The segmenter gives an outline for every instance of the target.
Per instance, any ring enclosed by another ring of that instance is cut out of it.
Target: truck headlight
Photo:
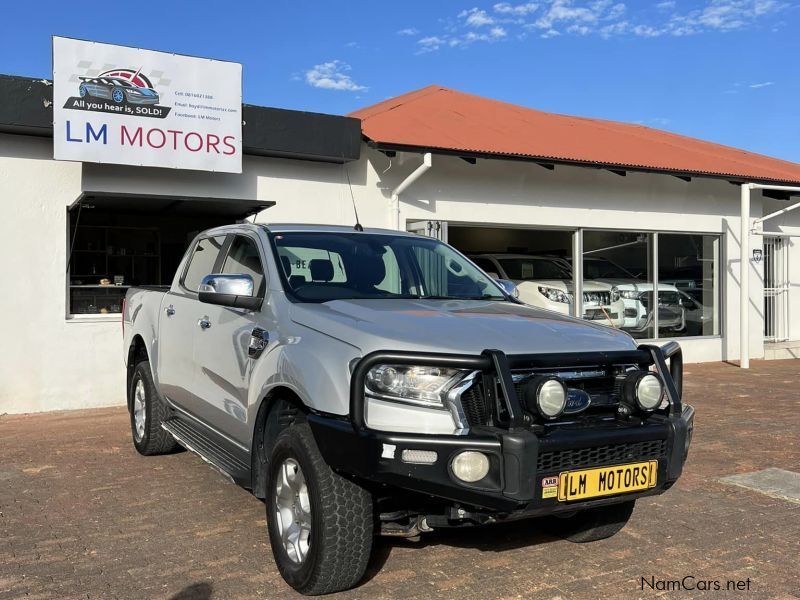
[[[616,302],[620,300],[621,296],[619,289],[615,286],[611,287],[610,299],[612,303]]]
[[[549,300],[553,302],[564,303],[571,303],[571,299],[570,295],[563,291],[558,289],[545,286],[538,286],[538,291]]]
[[[444,408],[444,400],[445,392],[463,377],[468,371],[452,368],[394,365],[379,365],[372,368],[367,374],[365,382],[365,393],[370,396],[390,400],[405,402],[435,408]]]
[[[635,290],[616,290],[621,298],[635,300],[639,298],[642,292]]]

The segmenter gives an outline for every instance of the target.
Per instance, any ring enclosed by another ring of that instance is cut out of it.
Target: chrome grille
[[[609,305],[611,302],[611,296],[610,291],[606,291],[596,292],[598,291],[587,292],[583,292],[584,303],[589,303],[603,305]]]
[[[491,407],[489,401],[484,395],[480,384],[477,383],[461,394],[461,399],[462,407],[468,423],[472,426],[481,425],[486,425],[490,422],[491,412]]]

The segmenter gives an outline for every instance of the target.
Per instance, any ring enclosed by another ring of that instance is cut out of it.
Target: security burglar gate
[[[789,322],[789,281],[788,258],[788,238],[782,237],[765,236],[763,240],[764,282],[764,321],[765,327],[764,336],[765,342],[779,342],[788,340]]]

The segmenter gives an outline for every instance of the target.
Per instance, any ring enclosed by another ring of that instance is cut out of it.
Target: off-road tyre
[[[307,595],[319,595],[345,590],[353,587],[361,580],[366,570],[372,547],[374,530],[373,501],[370,493],[355,483],[333,472],[321,455],[309,426],[305,421],[291,425],[279,434],[271,454],[266,497],[267,524],[271,546],[278,569],[285,581],[297,591]],[[276,516],[278,481],[282,466],[287,459],[296,461],[302,471],[310,503],[311,527],[307,554],[302,562],[293,562],[282,542]]]
[[[596,541],[608,538],[622,530],[631,517],[636,501],[627,502],[583,510],[567,518],[552,518],[549,523],[551,532],[558,536],[575,543],[584,543]]]
[[[164,430],[161,426],[168,416],[168,407],[159,394],[154,383],[150,366],[148,361],[144,360],[138,363],[135,367],[129,391],[130,421],[133,441],[136,449],[140,454],[147,456],[163,454],[171,452],[178,446],[171,434]],[[137,433],[137,426],[135,413],[136,395],[139,382],[141,382],[145,400],[144,407],[145,420],[143,433],[140,438]]]

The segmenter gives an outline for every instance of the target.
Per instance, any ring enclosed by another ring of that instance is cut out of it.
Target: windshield
[[[590,279],[608,278],[637,279],[633,275],[621,267],[606,259],[585,259],[583,264],[585,278]]]
[[[401,298],[506,300],[506,296],[497,285],[459,253],[440,241],[430,238],[402,235],[328,232],[292,232],[270,234],[282,267],[284,288],[293,298],[302,302],[323,302],[339,299],[394,299]]]
[[[520,258],[502,258],[498,260],[506,274],[511,280],[530,280],[553,279],[572,279],[572,274],[553,260],[533,257],[522,257]]]

